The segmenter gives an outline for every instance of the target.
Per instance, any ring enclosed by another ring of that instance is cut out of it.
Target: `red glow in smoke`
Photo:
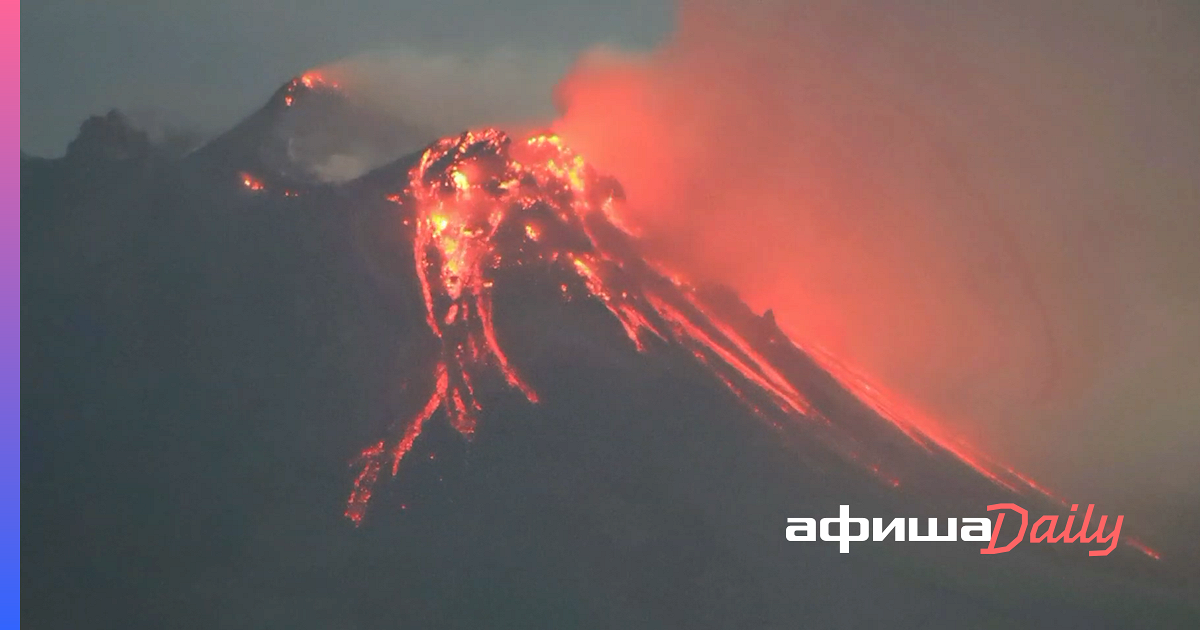
[[[387,437],[363,450],[355,464],[360,467],[344,515],[360,525],[381,472],[386,466],[394,477],[429,421],[440,411],[451,426],[466,439],[472,438],[484,404],[476,396],[474,381],[497,372],[512,390],[519,391],[531,405],[539,401],[534,389],[510,362],[495,333],[492,296],[499,269],[536,263],[574,278],[561,286],[563,298],[599,300],[619,323],[638,352],[647,352],[649,340],[683,346],[757,416],[777,427],[782,418],[815,422],[832,428],[793,385],[735,329],[707,309],[677,274],[643,264],[645,277],[635,279],[627,274],[637,261],[625,259],[596,235],[599,225],[623,233],[617,205],[624,199],[613,181],[600,175],[552,134],[537,135],[516,143],[499,131],[488,129],[443,139],[430,146],[411,170],[405,193],[388,198],[414,211],[414,262],[426,311],[426,325],[441,344],[431,393],[419,413],[393,424]],[[1031,490],[1061,501],[1042,486],[941,434],[932,422],[821,348],[802,349],[858,398],[926,449],[941,448],[1005,489],[1019,493]],[[852,451],[845,453],[890,487],[900,487],[901,481]],[[544,242],[543,231],[551,227],[584,235],[583,242]],[[1153,558],[1157,554],[1139,543],[1137,548]],[[770,401],[767,409],[758,400]]]

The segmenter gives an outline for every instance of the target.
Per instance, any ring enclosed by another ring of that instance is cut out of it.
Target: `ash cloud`
[[[1200,446],[1200,211],[1200,16],[1187,3],[875,3],[729,2],[708,0],[683,2],[674,35],[649,53],[596,49],[582,58],[558,87],[560,134],[594,163],[618,176],[657,251],[696,275],[733,284],[759,309],[773,307],[784,327],[808,344],[821,344],[890,384],[973,443],[1084,501],[1114,499],[1129,507],[1137,495],[1196,497]]]

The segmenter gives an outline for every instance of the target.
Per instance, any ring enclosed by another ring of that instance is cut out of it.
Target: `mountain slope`
[[[448,318],[451,307],[476,309],[479,296],[447,285],[444,232],[420,232],[437,219],[409,178],[421,156],[410,156],[344,185],[323,185],[261,159],[260,119],[252,119],[184,160],[100,152],[86,160],[22,161],[23,611],[29,626],[132,625],[187,627],[715,627],[1185,627],[1196,612],[1171,572],[1126,546],[1102,563],[1076,549],[1023,547],[1005,556],[980,556],[977,544],[859,544],[847,555],[828,543],[787,543],[782,534],[787,516],[834,516],[840,503],[862,516],[967,516],[1002,501],[1050,502],[1007,478],[998,483],[931,439],[923,442],[882,416],[727,291],[689,288],[642,259],[637,243],[601,212],[560,213],[575,199],[550,179],[528,184],[541,200],[485,222],[497,250],[477,251],[499,359],[481,347],[480,362],[462,361],[480,406],[469,425],[441,399],[392,478],[384,466],[359,528],[343,516],[365,449],[383,439],[392,449],[438,389],[437,368],[459,345],[488,345],[481,318]],[[457,198],[456,159],[432,160],[425,201]],[[465,174],[480,203],[504,197],[490,173]],[[496,145],[456,139],[437,145],[460,156],[497,154]],[[535,393],[536,402],[504,376],[503,362]],[[247,187],[240,173],[252,173],[263,186]]]

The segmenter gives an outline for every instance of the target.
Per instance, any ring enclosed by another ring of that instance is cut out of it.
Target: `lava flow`
[[[339,84],[333,81],[327,79],[321,74],[313,70],[295,78],[289,82],[283,92],[283,101],[285,106],[290,107],[294,104],[298,93],[302,91],[325,90],[336,90],[340,88]]]
[[[483,407],[474,386],[486,374],[496,375],[533,405],[539,401],[535,390],[509,361],[494,329],[492,292],[501,270],[540,264],[560,279],[563,297],[593,299],[604,305],[638,352],[671,346],[684,349],[754,414],[777,428],[789,420],[806,420],[825,429],[830,444],[892,488],[901,480],[881,470],[880,464],[860,454],[860,441],[832,424],[740,333],[706,307],[687,284],[633,254],[633,241],[616,211],[624,196],[614,179],[599,175],[552,134],[541,134],[517,143],[500,131],[488,129],[443,139],[430,146],[409,173],[405,192],[388,198],[414,213],[413,259],[424,302],[427,327],[441,343],[430,396],[417,414],[392,425],[386,437],[362,451],[355,463],[360,467],[344,515],[360,525],[381,472],[388,468],[394,477],[427,423],[441,410],[448,424],[470,440]],[[1063,500],[1010,468],[997,464],[945,435],[911,408],[826,352],[795,346],[886,422],[890,422],[927,453],[946,453],[1011,493],[1036,493],[1058,502]],[[1140,543],[1130,543],[1153,558],[1158,554]]]
[[[441,409],[449,423],[468,440],[472,435],[482,407],[472,384],[483,370],[492,369],[531,403],[538,402],[535,390],[510,363],[494,331],[492,293],[497,270],[523,262],[518,252],[537,251],[535,258],[576,280],[561,287],[567,300],[581,293],[604,304],[638,351],[645,351],[647,337],[683,346],[712,370],[725,386],[763,418],[762,400],[785,414],[803,416],[811,406],[745,339],[710,315],[686,287],[638,261],[623,259],[597,236],[600,229],[627,237],[615,212],[622,195],[616,181],[600,176],[551,134],[536,135],[518,144],[500,131],[486,130],[444,139],[430,146],[410,172],[406,192],[391,199],[415,210],[414,262],[426,309],[426,325],[440,341],[440,356],[435,369],[434,390],[419,414],[393,426],[389,437],[362,451],[357,462],[361,467],[344,514],[357,523],[361,522],[379,474],[387,465],[394,476],[428,421]],[[759,390],[761,397],[747,395],[750,387]],[[634,280],[635,267],[643,278]]]

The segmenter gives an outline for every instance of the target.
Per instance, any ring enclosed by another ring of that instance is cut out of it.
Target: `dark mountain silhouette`
[[[404,190],[414,154],[344,184],[322,184],[298,154],[287,118],[310,96],[341,97],[291,82],[242,124],[181,160],[159,154],[114,114],[87,122],[65,159],[22,158],[22,610],[28,627],[416,628],[1193,627],[1197,614],[1190,584],[1167,562],[1154,562],[1126,545],[1107,558],[1089,558],[1079,545],[1023,545],[1008,555],[980,556],[980,543],[861,543],[841,555],[834,543],[786,543],[786,517],[833,517],[844,503],[858,516],[985,516],[986,504],[1010,501],[1055,512],[1046,497],[998,485],[940,446],[925,448],[873,411],[781,333],[770,312],[759,317],[726,288],[695,290],[695,298],[767,359],[830,423],[768,423],[687,348],[665,338],[639,353],[601,299],[566,299],[539,265],[506,274],[493,293],[496,335],[512,363],[539,394],[536,405],[505,386],[482,387],[478,427],[468,443],[437,413],[404,461],[402,475],[382,478],[360,528],[342,516],[359,452],[427,401],[439,346],[429,328],[413,257],[412,207],[387,200]],[[308,142],[314,156],[351,148],[326,139]],[[621,241],[622,257],[636,268],[637,242]],[[870,467],[880,461],[902,483],[895,488]],[[310,116],[333,116],[323,103]]]
[[[219,169],[236,164],[239,169],[262,173],[294,182],[314,182],[322,180],[342,180],[393,160],[405,152],[416,150],[429,138],[428,133],[347,95],[338,85],[314,72],[297,77],[280,87],[262,108],[191,156],[189,161]]]
[[[151,144],[147,134],[134,128],[119,110],[112,110],[104,116],[92,116],[81,125],[79,134],[68,146],[66,157],[73,160],[84,161],[90,160],[113,161],[147,157],[151,151]]]

